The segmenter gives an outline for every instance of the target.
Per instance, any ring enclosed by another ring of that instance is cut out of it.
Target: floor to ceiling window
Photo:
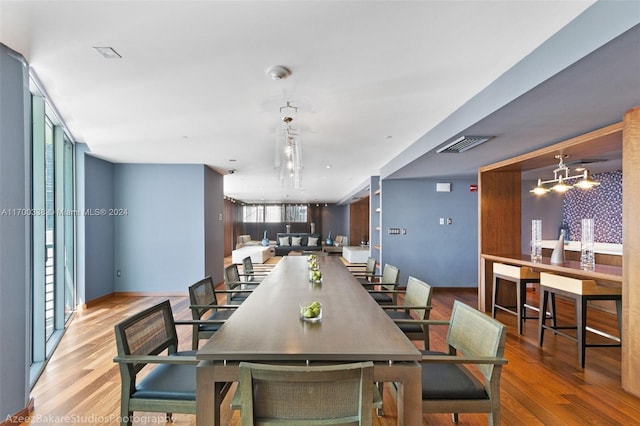
[[[58,116],[36,85],[32,82],[32,209],[29,213],[32,221],[32,258],[33,280],[31,290],[31,382],[34,383],[46,361],[51,355],[62,335],[66,323],[71,317],[75,304],[75,223],[76,211],[74,207],[74,148]]]

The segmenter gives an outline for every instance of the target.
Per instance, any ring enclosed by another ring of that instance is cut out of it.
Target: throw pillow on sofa
[[[292,237],[291,240],[292,240],[291,243],[292,246],[300,246],[301,244],[302,237]]]
[[[279,245],[282,246],[289,246],[289,237],[280,237],[279,240]]]
[[[308,240],[308,246],[317,246],[318,237],[309,237]]]

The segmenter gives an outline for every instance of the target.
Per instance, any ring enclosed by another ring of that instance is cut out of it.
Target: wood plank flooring
[[[537,346],[537,323],[531,319],[525,322],[523,337],[517,335],[515,316],[500,312],[497,318],[509,326],[505,357],[510,361],[503,371],[501,396],[503,425],[625,425],[640,424],[640,399],[624,392],[620,385],[620,348],[587,348],[586,369],[578,368],[576,343],[548,332],[543,349]],[[77,314],[32,392],[36,404],[29,425],[93,425],[118,424],[120,393],[120,379],[117,366],[112,362],[115,352],[113,325],[131,314],[160,301],[166,297],[112,297]],[[431,319],[448,319],[454,299],[458,299],[473,306],[478,304],[475,290],[435,289]],[[385,386],[384,403],[385,415],[374,420],[374,425],[396,425],[396,406],[392,386]],[[612,334],[616,333],[616,318],[611,314],[590,310],[589,324]],[[170,298],[176,319],[190,319],[187,296]],[[154,413],[136,413],[136,425],[163,425],[162,415]],[[460,414],[459,425],[487,425],[487,416],[482,414]],[[423,415],[423,425],[452,425],[451,416],[447,414]],[[432,350],[444,350],[445,327],[434,327],[431,331]],[[223,404],[222,425],[239,425],[239,416],[227,410],[229,395]],[[180,337],[180,349],[189,349],[191,326],[178,326]],[[562,321],[569,323],[574,319],[571,304],[557,302]],[[195,425],[195,416],[175,414],[175,425]],[[529,301],[537,306],[538,293],[529,293]]]

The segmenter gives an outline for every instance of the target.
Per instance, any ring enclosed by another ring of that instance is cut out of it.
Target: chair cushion
[[[227,320],[234,311],[230,309],[226,309],[224,310],[217,310],[213,312],[205,319],[208,320]],[[222,324],[206,324],[204,325],[200,325],[199,328],[200,331],[217,331]]]
[[[250,293],[232,293],[234,294],[230,294],[229,301],[232,302],[236,303],[238,302],[242,302],[246,300],[249,294]]]
[[[427,400],[450,399],[489,399],[483,385],[466,371],[464,366],[460,364],[453,364],[433,363],[421,362],[422,372],[422,399]],[[421,351],[423,355],[446,355],[445,353],[429,351]]]
[[[418,324],[404,324],[400,323],[402,324],[397,324],[400,329],[405,333],[422,333],[423,331],[422,327]],[[404,311],[386,310],[387,314],[393,319],[415,319],[409,314]]]
[[[136,389],[132,396],[133,398],[178,400],[195,401],[196,389],[196,364],[191,365],[173,364],[158,364],[153,367],[149,374],[137,383]],[[197,351],[186,351],[173,354],[171,356],[195,356]]]
[[[370,293],[376,302],[383,304],[385,303],[390,304],[394,301],[393,300],[388,294],[382,293],[377,293],[373,292],[371,293]]]
[[[367,278],[358,278],[358,281],[363,285],[371,287],[372,286],[376,284],[374,283]]]

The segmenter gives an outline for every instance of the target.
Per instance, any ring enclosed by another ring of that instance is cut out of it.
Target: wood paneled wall
[[[623,140],[623,280],[622,301],[623,305],[622,348],[622,388],[635,395],[640,397],[640,231],[640,171],[640,105],[626,113],[624,117]]]
[[[519,253],[521,249],[521,172],[496,170],[479,173],[479,198],[486,201],[479,204],[479,228],[483,231],[478,234],[479,253],[492,254],[498,254]],[[485,311],[491,308],[492,285],[480,285],[478,297],[479,309]],[[479,271],[479,282],[492,283],[492,262],[481,260]]]
[[[354,203],[350,204],[349,209],[349,245],[358,245],[365,236],[368,242],[370,237],[369,234],[369,197],[367,196]]]

